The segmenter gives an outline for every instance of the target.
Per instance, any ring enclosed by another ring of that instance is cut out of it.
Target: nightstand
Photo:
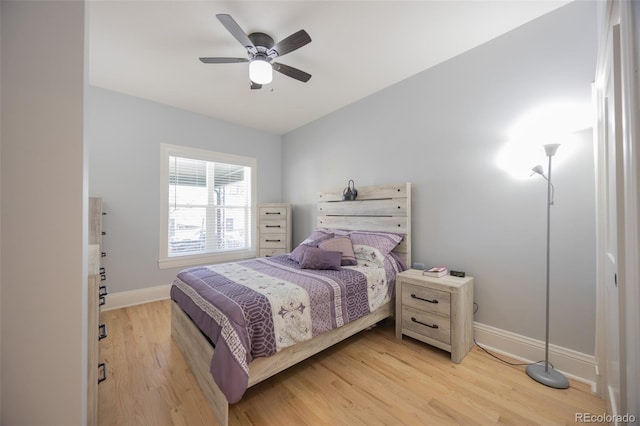
[[[473,345],[473,277],[460,278],[447,275],[439,278],[435,278],[423,275],[422,270],[410,269],[396,275],[396,338],[400,339],[405,335],[450,352],[452,361],[459,364]]]

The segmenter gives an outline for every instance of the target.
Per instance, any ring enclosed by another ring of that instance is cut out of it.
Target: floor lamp
[[[545,347],[545,359],[544,364],[531,364],[527,366],[526,371],[529,377],[547,386],[559,389],[565,389],[569,387],[569,383],[563,374],[554,369],[549,363],[549,318],[550,286],[550,209],[553,204],[553,186],[551,182],[551,172],[552,158],[555,154],[559,144],[548,144],[543,146],[548,160],[548,176],[545,176],[541,166],[537,166],[532,169],[533,173],[540,174],[547,182],[547,225],[546,248],[546,324]]]

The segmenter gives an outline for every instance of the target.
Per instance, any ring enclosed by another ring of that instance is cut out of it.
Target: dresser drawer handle
[[[98,336],[98,340],[101,340],[107,337],[107,326],[104,322],[103,324],[100,324],[98,328],[99,332]]]
[[[279,239],[267,239],[264,241],[269,242],[281,242],[281,240]]]
[[[438,329],[439,327],[438,325],[434,324],[433,325],[422,322],[413,317],[411,317],[411,321],[428,327],[434,329]]]
[[[107,378],[107,372],[106,363],[104,362],[98,364],[99,374],[98,383],[100,383],[106,380]]]
[[[411,298],[420,300],[435,304],[437,304],[439,303],[437,299],[427,299],[419,297],[414,294],[411,294]]]
[[[282,213],[280,212],[267,212],[264,214],[269,215],[279,215]]]
[[[269,228],[279,228],[282,226],[278,225],[267,225],[264,227]]]

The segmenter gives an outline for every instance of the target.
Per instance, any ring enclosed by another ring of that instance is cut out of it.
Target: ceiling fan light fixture
[[[251,61],[249,65],[249,75],[252,82],[259,84],[266,84],[271,83],[273,75],[272,65],[268,62],[262,59],[255,58]]]
[[[250,89],[261,89],[263,85],[271,83],[274,70],[286,76],[304,83],[309,81],[312,75],[293,67],[272,60],[281,57],[302,47],[311,42],[311,38],[305,30],[300,30],[283,39],[277,43],[268,34],[257,32],[247,34],[229,14],[216,14],[217,18],[232,36],[246,49],[248,58],[226,57],[199,57],[200,61],[206,64],[249,63]]]

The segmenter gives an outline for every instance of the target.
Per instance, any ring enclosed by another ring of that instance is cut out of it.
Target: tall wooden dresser
[[[264,203],[258,205],[258,257],[267,257],[291,252],[292,230],[292,222],[291,205],[287,203]]]
[[[97,425],[98,409],[98,384],[106,379],[106,363],[100,362],[99,353],[99,341],[107,337],[107,331],[106,324],[100,323],[100,307],[104,304],[107,293],[105,269],[102,265],[102,258],[106,256],[102,243],[102,238],[105,233],[103,229],[103,211],[101,198],[93,197],[89,201],[89,263],[88,268],[89,272],[88,283],[88,373],[87,418],[88,425]]]

